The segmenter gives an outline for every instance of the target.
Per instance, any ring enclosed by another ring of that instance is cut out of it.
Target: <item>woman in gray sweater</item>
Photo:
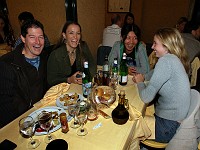
[[[183,40],[178,30],[171,28],[164,28],[159,30],[155,33],[154,40],[152,48],[155,51],[156,55],[159,59],[156,65],[152,76],[147,86],[145,86],[144,82],[144,76],[141,74],[137,74],[133,79],[137,84],[139,91],[140,96],[142,100],[146,103],[152,102],[156,95],[159,94],[159,97],[155,104],[155,120],[156,118],[155,139],[157,141],[166,143],[170,141],[176,132],[177,128],[179,127],[182,120],[186,118],[190,104],[190,85],[188,77],[189,67],[189,63],[186,51],[185,52],[184,44]]]

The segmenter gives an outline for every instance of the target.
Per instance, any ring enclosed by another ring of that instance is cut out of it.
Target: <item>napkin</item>
[[[128,110],[130,117],[129,121],[134,120],[136,122],[136,126],[135,128],[133,137],[131,138],[131,142],[128,148],[129,150],[134,149],[140,149],[139,146],[140,140],[144,140],[151,137],[151,138],[155,138],[155,119],[152,118],[154,117],[147,117],[143,118],[141,112],[138,111],[134,106],[130,105]]]
[[[48,104],[51,102],[55,101],[57,98],[63,94],[67,93],[68,90],[70,86],[70,84],[66,83],[61,83],[59,84],[54,86],[49,89],[44,96],[43,99],[41,99],[38,103],[34,104],[34,107],[39,108]]]

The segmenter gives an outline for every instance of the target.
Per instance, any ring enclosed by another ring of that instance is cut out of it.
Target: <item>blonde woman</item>
[[[156,121],[155,134],[155,141],[162,142],[166,143],[170,141],[176,132],[177,128],[179,127],[182,120],[186,118],[190,104],[190,85],[188,77],[189,67],[189,63],[187,55],[184,47],[184,43],[182,38],[178,30],[173,28],[162,28],[155,33],[154,40],[152,48],[155,52],[157,57],[159,58],[154,70],[153,74],[147,86],[145,86],[144,82],[144,77],[140,74],[136,75],[133,79],[137,84],[139,91],[141,99],[146,103],[152,102],[156,95],[159,94],[159,98],[155,103],[155,117]]]

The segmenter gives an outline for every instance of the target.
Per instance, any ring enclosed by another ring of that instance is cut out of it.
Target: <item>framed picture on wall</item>
[[[130,0],[108,0],[108,12],[129,12],[130,10]]]

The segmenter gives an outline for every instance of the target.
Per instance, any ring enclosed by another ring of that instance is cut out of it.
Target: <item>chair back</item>
[[[166,148],[166,150],[184,150],[196,150],[198,145],[197,139],[200,137],[200,100],[200,96],[199,92],[193,89],[191,89],[191,94],[190,105],[187,117],[182,122],[176,133],[172,139],[171,139]]]
[[[97,52],[97,65],[103,66],[102,65],[104,64],[104,60],[106,55],[109,56],[110,52],[112,48],[113,47],[105,46],[99,46]]]

